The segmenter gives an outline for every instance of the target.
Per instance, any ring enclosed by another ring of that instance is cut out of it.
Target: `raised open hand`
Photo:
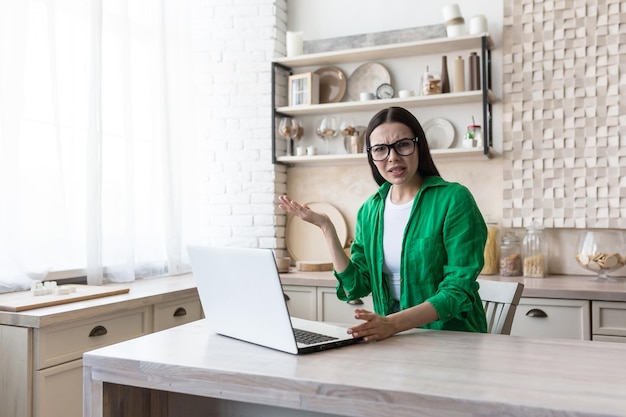
[[[299,217],[303,220],[322,228],[326,227],[330,224],[332,224],[330,218],[324,213],[320,213],[313,210],[308,207],[290,199],[286,194],[279,197],[280,202],[279,207],[291,214]]]

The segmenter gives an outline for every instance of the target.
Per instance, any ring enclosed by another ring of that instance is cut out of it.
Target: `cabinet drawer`
[[[310,320],[316,320],[317,311],[316,313],[317,306],[316,301],[316,287],[302,286],[291,285],[293,286],[283,285],[283,291],[287,298],[286,302],[290,316]]]
[[[626,302],[618,302],[592,301],[592,314],[593,320],[592,324],[593,334],[612,336],[626,336]]]
[[[100,317],[74,321],[66,324],[41,328],[35,332],[34,342],[35,348],[35,370],[44,369],[62,363],[81,358],[84,352],[150,333],[152,328],[152,318],[149,306],[138,309],[107,315]]]
[[[579,340],[591,340],[590,326],[591,318],[589,301],[583,300],[528,298],[523,297],[518,305],[512,326],[511,335],[518,336],[574,339]]]
[[[203,313],[199,297],[195,296],[178,300],[154,305],[154,331],[158,331],[163,330],[203,318]]]
[[[362,308],[373,312],[373,302],[371,296],[360,299],[364,304],[356,304],[338,300],[335,288],[329,288],[317,287],[318,316],[317,320],[328,322],[354,324],[362,322],[354,318],[354,308]]]

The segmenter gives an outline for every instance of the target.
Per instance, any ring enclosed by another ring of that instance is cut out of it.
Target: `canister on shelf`
[[[449,93],[450,91],[450,85],[448,73],[447,62],[447,56],[443,55],[442,58],[441,79],[441,93]]]
[[[487,224],[488,235],[484,251],[484,265],[481,274],[484,275],[493,275],[498,274],[499,270],[498,247],[498,224],[489,222]]]
[[[465,60],[460,56],[456,56],[458,57],[454,60],[453,67],[453,77],[452,92],[465,92]]]
[[[476,52],[472,52],[469,57],[469,90],[481,90],[480,74],[481,76],[480,67],[480,58]]]
[[[534,224],[526,228],[527,232],[523,240],[523,247],[522,251],[523,259],[523,275],[526,277],[545,277],[547,273],[548,243],[543,232],[543,228],[539,225]]]
[[[500,276],[521,276],[523,272],[522,263],[522,249],[519,237],[513,232],[509,231],[504,234],[500,248]]]
[[[422,95],[426,95],[437,94],[441,93],[441,79],[434,76],[430,71],[429,66],[427,66],[425,71],[421,79],[421,87]]]

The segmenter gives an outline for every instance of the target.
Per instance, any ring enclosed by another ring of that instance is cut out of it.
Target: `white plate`
[[[286,227],[286,241],[287,249],[291,257],[296,261],[319,262],[332,262],[330,252],[322,232],[319,228],[295,216],[291,216]],[[339,210],[330,204],[321,202],[313,202],[304,204],[310,207],[314,211],[327,214],[330,218],[336,229],[340,241],[343,247],[347,240],[347,226],[344,218]]]
[[[380,63],[371,62],[360,65],[351,75],[348,81],[348,97],[353,101],[360,101],[360,93],[364,92],[368,92],[375,95],[377,89],[382,83],[391,83],[389,71]]]
[[[455,130],[452,124],[448,120],[441,118],[436,118],[426,121],[423,125],[423,127],[430,149],[444,149],[448,148],[453,144],[455,137]]]

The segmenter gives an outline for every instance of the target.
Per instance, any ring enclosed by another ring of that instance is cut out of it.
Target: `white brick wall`
[[[208,244],[272,248],[280,254],[285,254],[284,227],[286,221],[284,213],[277,208],[277,196],[286,191],[286,168],[271,163],[271,59],[285,54],[284,40],[287,20],[287,0],[192,0],[195,102],[198,140],[205,141],[199,147],[204,153],[199,156],[207,168],[200,171],[208,177],[203,180],[204,203],[200,234]]]

